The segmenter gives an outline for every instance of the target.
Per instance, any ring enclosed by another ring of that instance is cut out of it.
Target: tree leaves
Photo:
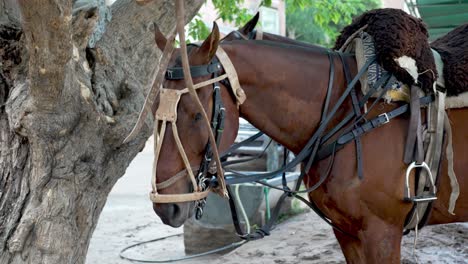
[[[353,17],[363,12],[380,6],[380,0],[313,0],[285,0],[286,8],[286,24],[288,36],[297,38],[299,40],[317,44],[330,45],[337,36],[342,27],[351,23]],[[231,23],[237,27],[244,25],[252,16],[248,9],[243,6],[245,0],[211,0],[217,12],[219,18],[226,22]],[[188,24],[188,34],[192,40],[202,40],[206,38],[210,32],[209,28],[201,19],[200,13]],[[262,0],[259,6],[271,6],[272,0]]]
[[[371,9],[379,7],[381,1],[377,0],[350,0],[346,1],[336,0],[306,1],[304,0],[286,0],[286,20],[288,36],[294,35],[296,39],[307,42],[329,46],[338,35],[342,27],[351,23],[353,17]]]

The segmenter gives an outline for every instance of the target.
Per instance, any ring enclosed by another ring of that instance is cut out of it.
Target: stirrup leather
[[[403,200],[406,202],[411,202],[415,203],[422,202],[427,202],[437,200],[436,193],[436,188],[432,174],[432,173],[429,167],[426,162],[422,162],[421,164],[417,164],[416,162],[412,162],[408,167],[406,173],[404,196]],[[418,168],[420,168],[425,170],[426,171],[430,181],[431,186],[428,194],[425,194],[411,197],[411,194],[409,184],[409,178],[412,170]]]

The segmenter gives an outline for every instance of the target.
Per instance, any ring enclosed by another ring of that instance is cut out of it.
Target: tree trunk
[[[98,18],[98,11],[94,8],[72,13],[72,0],[0,0],[0,243],[0,263],[84,263],[89,241],[109,192],[115,183],[124,173],[130,162],[143,147],[151,132],[152,121],[148,119],[147,125],[136,139],[126,144],[121,143],[136,121],[160,55],[155,46],[151,26],[154,21],[164,33],[175,29],[175,12],[172,0],[154,1],[141,7],[133,0],[121,0],[112,5],[112,17],[102,38],[93,49],[86,47]],[[186,0],[186,14],[193,17],[204,0]]]

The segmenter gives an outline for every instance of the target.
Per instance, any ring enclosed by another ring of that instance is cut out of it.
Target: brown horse
[[[220,151],[224,151],[233,142],[237,132],[239,115],[243,117],[275,140],[296,153],[300,152],[318,126],[327,89],[330,63],[326,49],[311,49],[259,41],[236,41],[219,44],[219,33],[216,27],[200,48],[191,48],[189,56],[191,65],[204,65],[211,61],[219,45],[227,52],[238,74],[240,83],[247,96],[247,100],[238,109],[231,91],[222,85],[221,94],[226,109],[225,132],[221,138]],[[334,231],[348,263],[400,263],[400,246],[405,218],[411,208],[411,204],[403,202],[404,175],[406,167],[402,160],[408,123],[408,117],[397,118],[362,137],[364,180],[359,180],[356,174],[355,147],[350,143],[336,154],[334,164],[326,181],[309,196],[333,223],[350,235]],[[182,96],[177,110],[179,135],[191,165],[196,166],[200,164],[208,137],[208,132],[199,119],[198,109],[189,96]],[[447,212],[450,190],[450,185],[447,173],[447,162],[443,159],[438,186],[438,200],[434,202],[428,224],[437,224],[468,221],[468,195],[461,191],[453,216]],[[449,110],[449,117],[453,128],[454,168],[459,178],[460,190],[468,189],[468,178],[461,173],[468,170],[467,134],[468,126],[464,121],[468,116],[468,111],[464,109]],[[175,150],[177,148],[169,127],[164,138],[156,174],[158,184],[166,180],[185,168],[182,159]],[[167,225],[179,226],[192,214],[194,202],[168,204],[153,204],[155,211]],[[345,88],[346,84],[341,60],[336,56],[332,58],[336,69],[331,104],[335,103]],[[315,163],[304,179],[306,186],[312,186],[327,169],[329,158]],[[159,192],[163,194],[177,194],[191,192],[191,182],[185,178],[180,178],[175,184]],[[208,86],[198,90],[198,94],[209,116],[212,108],[212,89]],[[368,114],[372,118],[397,106],[382,102]],[[350,101],[338,111],[332,126],[338,122],[352,107]],[[184,81],[166,81],[164,87],[181,91],[184,87]],[[356,74],[355,59],[346,55],[345,60]],[[165,39],[159,34],[157,41],[159,47],[164,49]],[[175,52],[170,67],[181,65]],[[209,79],[211,75],[194,78],[195,83]]]

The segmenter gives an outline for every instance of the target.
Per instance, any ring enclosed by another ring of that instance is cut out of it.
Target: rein
[[[302,150],[298,153],[294,159],[283,167],[277,170],[265,173],[261,173],[249,175],[244,174],[240,173],[236,173],[237,178],[227,179],[226,184],[234,184],[248,182],[258,181],[281,174],[292,169],[298,165],[302,162],[311,157],[313,147],[317,140],[325,131],[329,123],[332,119],[334,115],[338,110],[341,106],[349,94],[366,70],[369,65],[376,59],[375,58],[368,61],[351,82],[338,100],[334,107],[332,109],[320,123],[319,127],[318,127],[313,135],[309,140]]]
[[[354,87],[376,57],[369,59],[352,81],[348,76],[348,85],[331,111],[327,112],[331,93],[334,71],[332,56],[329,53],[330,67],[329,85],[323,108],[321,122],[315,132],[301,152],[290,162],[285,164],[282,168],[272,172],[253,174],[245,174],[225,168],[234,175],[227,178],[228,192],[231,192],[228,185],[249,182],[256,182],[271,188],[284,191],[278,202],[269,221],[254,233],[243,233],[239,223],[235,202],[230,200],[231,212],[236,231],[241,238],[247,240],[256,240],[268,235],[279,214],[282,203],[286,197],[294,197],[305,203],[327,223],[335,229],[346,235],[354,237],[334,224],[312,201],[308,201],[298,194],[303,193],[309,193],[319,188],[328,176],[333,164],[335,152],[354,139],[356,143],[358,177],[362,179],[361,151],[359,137],[368,132],[389,122],[393,119],[409,111],[409,105],[406,104],[363,123],[361,122],[375,105],[391,87],[390,75],[383,76],[362,99],[358,102]],[[300,186],[304,177],[314,162],[326,158],[332,156],[327,170],[313,186],[305,190],[300,190]],[[353,109],[339,124],[326,133],[326,129],[339,108],[349,95],[352,99]],[[302,170],[293,191],[288,187],[285,173],[306,160],[306,166]],[[360,110],[368,100],[380,87],[384,87],[380,94],[366,112],[362,114]],[[270,185],[262,180],[282,174],[283,188]],[[426,105],[434,100],[433,95],[420,98],[421,105]],[[243,145],[242,142],[232,146],[223,156],[228,154]],[[334,141],[326,145],[324,144],[340,130],[343,130]],[[250,142],[262,134],[258,133],[247,139],[243,142]],[[349,70],[342,59],[345,74]],[[349,126],[344,128],[350,122]]]

